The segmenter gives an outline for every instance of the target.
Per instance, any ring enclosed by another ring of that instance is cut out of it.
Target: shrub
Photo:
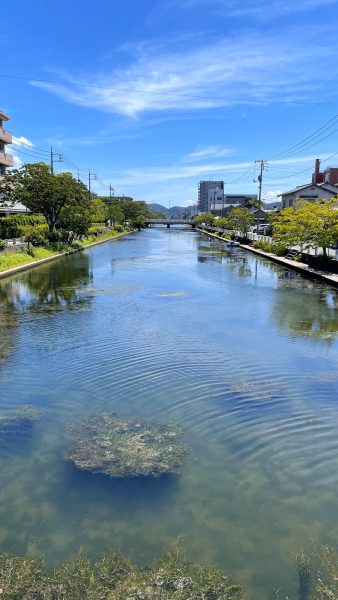
[[[284,256],[288,253],[288,248],[283,244],[279,242],[278,244],[277,242],[271,243],[266,241],[260,240],[256,240],[252,243],[252,247],[255,248],[259,249],[266,252],[272,253],[278,256]]]
[[[116,225],[115,226],[115,231],[118,232],[123,232],[124,230],[124,229],[123,225],[119,224],[118,224]]]
[[[25,225],[19,227],[20,233],[20,237],[23,237],[26,241],[31,243],[36,246],[40,246],[45,244],[47,239],[48,227],[46,224],[41,224],[37,225]]]
[[[7,245],[5,241],[0,239],[0,251],[3,251],[6,247]]]
[[[259,249],[266,252],[273,253],[274,253],[274,245],[271,243],[266,241],[260,240],[255,240],[254,242],[253,240],[252,247],[258,249]]]
[[[98,235],[104,231],[105,230],[105,226],[99,224],[95,224],[88,228],[88,236],[93,235]]]
[[[13,215],[0,219],[0,238],[6,239],[9,238],[21,237],[20,228],[23,226],[34,226],[39,225],[46,224],[46,221],[44,217],[40,215]]]

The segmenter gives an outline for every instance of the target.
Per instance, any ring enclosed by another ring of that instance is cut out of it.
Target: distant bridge
[[[166,225],[167,228],[170,228],[171,225],[188,225],[192,227],[193,228],[195,228],[196,224],[195,223],[192,219],[186,218],[188,219],[182,218],[163,218],[161,219],[148,219],[145,221],[145,225],[151,227],[151,226],[162,225]]]

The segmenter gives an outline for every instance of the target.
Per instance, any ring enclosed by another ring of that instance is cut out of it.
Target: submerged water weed
[[[188,447],[176,443],[181,433],[179,428],[173,424],[162,424],[152,421],[122,420],[115,415],[101,412],[90,418],[70,425],[70,430],[75,439],[74,444],[66,455],[67,459],[71,461],[77,468],[95,473],[102,473],[114,478],[131,477],[156,477],[169,474],[178,474],[183,466],[185,457],[188,452]]]
[[[175,546],[163,559],[147,568],[140,568],[133,565],[121,555],[116,553],[104,557],[95,564],[80,554],[53,571],[47,572],[42,561],[25,559],[6,555],[0,555],[0,597],[4,600],[124,600],[172,600],[244,600],[245,596],[240,586],[215,567],[201,567],[190,562],[182,551]]]
[[[308,553],[300,553],[296,555],[296,562],[298,569],[300,585],[300,594],[301,600],[338,600],[338,553],[336,548],[332,546],[316,546]]]
[[[38,420],[42,416],[43,411],[30,405],[23,405],[23,406],[7,411],[0,411],[0,433],[14,432],[19,430]]]

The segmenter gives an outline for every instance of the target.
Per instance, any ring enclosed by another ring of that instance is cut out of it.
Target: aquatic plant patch
[[[122,420],[115,415],[101,412],[88,419],[70,424],[69,430],[74,439],[74,443],[66,456],[77,468],[95,473],[105,474],[113,478],[130,477],[157,477],[170,474],[177,474],[181,471],[188,448],[183,445],[179,445],[177,441],[181,434],[180,430],[175,424],[162,424],[152,421]]]
[[[154,600],[208,600],[244,600],[245,596],[240,586],[215,567],[202,567],[189,562],[182,553],[172,550],[161,560],[147,568],[136,567],[121,555],[116,553],[105,556],[95,564],[81,555],[75,556],[72,560],[49,572],[45,568],[42,561],[4,555],[0,555],[0,596],[2,600]]]
[[[23,405],[23,406],[7,411],[0,411],[0,433],[15,432],[28,426],[39,419],[42,415],[43,411],[30,405]]]

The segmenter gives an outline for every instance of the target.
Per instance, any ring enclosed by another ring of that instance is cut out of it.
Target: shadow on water
[[[85,502],[88,505],[102,501],[106,502],[117,510],[132,513],[136,509],[157,509],[159,504],[163,506],[170,503],[174,494],[179,490],[179,478],[172,476],[165,476],[158,478],[147,477],[131,478],[111,478],[101,474],[95,474],[80,470],[70,464],[66,463],[63,471],[62,484],[62,495],[59,489],[56,493],[60,508],[64,507],[68,494],[73,498],[81,498],[81,503]]]

